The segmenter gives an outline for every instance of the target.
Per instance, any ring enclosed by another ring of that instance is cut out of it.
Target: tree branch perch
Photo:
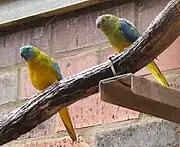
[[[100,80],[114,76],[113,75],[110,67],[112,62],[107,61],[106,62],[94,67],[93,67],[78,74],[65,79],[65,80],[54,84],[41,93],[38,94],[31,98],[29,101],[19,108],[3,116],[0,120],[0,145],[1,145],[18,138],[20,135],[25,133],[36,127],[36,126],[52,116],[54,114],[58,112],[58,110],[64,106],[67,106],[77,101],[95,93],[98,92],[98,85]],[[143,67],[155,58],[167,48],[180,34],[180,0],[171,0],[167,6],[164,9],[156,18],[151,24],[144,34],[131,46],[125,51],[112,58],[113,63],[116,70],[117,74],[134,73]]]

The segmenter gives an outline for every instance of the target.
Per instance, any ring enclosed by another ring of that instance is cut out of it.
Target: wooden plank
[[[34,0],[26,0],[28,1],[20,0],[16,0],[14,1],[4,1],[0,2],[0,25],[1,27],[8,26],[12,24],[16,24],[17,23],[25,20],[29,18],[34,19],[32,18],[37,18],[48,17],[54,15],[63,13],[81,8],[92,5],[100,3],[104,1],[105,0],[43,0],[40,2],[38,2]]]
[[[23,1],[25,0],[17,0],[13,1],[1,1],[0,4],[0,28],[19,24],[19,23],[23,23],[27,21],[29,22],[30,21],[36,20],[44,18],[51,16],[57,15],[71,11],[82,8],[109,1],[110,0],[43,0],[39,1],[33,0],[29,0]],[[126,3],[131,2],[134,0],[122,0],[118,3]]]
[[[180,91],[167,87],[162,86],[159,84],[139,76],[136,76],[132,74],[126,74],[128,75],[119,76],[103,80],[100,83],[100,94],[101,100],[106,102],[127,108],[131,109],[148,114],[168,120],[175,122],[180,122]]]

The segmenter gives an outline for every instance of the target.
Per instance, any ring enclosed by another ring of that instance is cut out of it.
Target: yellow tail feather
[[[164,86],[168,86],[169,88],[169,85],[167,81],[162,73],[154,61],[151,62],[146,66],[147,68],[152,74],[157,81]]]
[[[59,112],[59,114],[64,124],[64,125],[66,128],[69,134],[69,135],[73,141],[76,141],[77,140],[75,132],[72,124],[71,119],[69,115],[69,113],[67,107],[63,107]]]

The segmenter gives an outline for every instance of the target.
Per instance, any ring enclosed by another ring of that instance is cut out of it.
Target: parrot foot
[[[110,55],[107,57],[110,61],[111,59],[112,58],[118,54],[116,53],[111,55]]]
[[[109,55],[108,58],[111,62],[111,69],[114,76],[118,75],[117,74],[113,65],[112,58],[113,57],[117,55],[115,54],[111,55]]]

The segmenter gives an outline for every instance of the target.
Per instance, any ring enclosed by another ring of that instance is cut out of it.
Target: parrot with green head
[[[96,25],[104,34],[105,35],[112,46],[117,52],[121,52],[126,48],[132,44],[134,42],[140,37],[140,33],[139,33],[134,25],[129,21],[125,19],[116,17],[116,16],[110,14],[106,14],[98,17],[96,21]],[[147,68],[152,74],[158,82],[164,86],[169,86],[168,82],[167,81],[158,67],[154,61],[153,61],[146,65]]]
[[[50,57],[42,51],[40,51],[37,47],[29,45],[25,45],[27,46],[22,46],[19,50],[22,57],[26,60],[28,68],[29,77],[31,82],[35,88],[41,91],[43,90],[55,82],[63,79],[59,66],[56,61],[52,58]],[[73,141],[76,141],[76,135],[71,121],[67,107],[62,107],[64,108],[60,109],[59,114],[70,136]]]

